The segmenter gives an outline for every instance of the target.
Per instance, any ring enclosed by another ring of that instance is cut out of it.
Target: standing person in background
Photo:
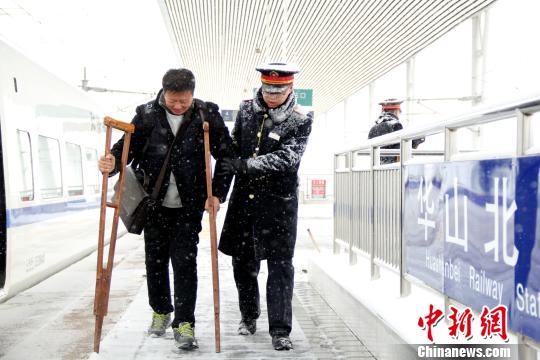
[[[231,156],[231,139],[216,104],[193,98],[195,79],[193,73],[187,69],[171,69],[163,76],[162,87],[155,100],[137,107],[132,123],[136,126],[129,148],[128,162],[142,170],[149,181],[145,191],[152,193],[169,148],[173,145],[158,199],[158,206],[144,228],[145,258],[149,303],[153,310],[152,321],[147,333],[153,336],[163,336],[171,322],[171,314],[174,310],[172,327],[177,348],[188,350],[198,347],[194,332],[195,320],[194,314],[197,292],[197,266],[196,262],[198,238],[206,199],[205,165],[201,109],[210,125],[211,153],[219,162],[222,158]],[[99,159],[98,166],[101,172],[110,172],[110,177],[119,171],[120,161],[124,138],[122,137],[113,147],[110,154]],[[213,183],[213,206],[219,210],[219,198],[225,199],[231,180],[217,174]],[[169,260],[172,264],[174,277],[174,301],[172,301],[169,280]]]
[[[403,129],[403,126],[399,120],[399,117],[401,113],[401,103],[404,102],[394,98],[387,99],[379,103],[382,107],[382,111],[379,117],[371,128],[368,135],[368,139],[370,139],[396,131]],[[399,156],[380,156],[380,164],[390,164],[399,161]],[[415,150],[425,139],[423,138],[412,140],[412,145]],[[383,149],[400,149],[400,144],[393,144],[388,146],[380,147]]]
[[[233,131],[233,145],[240,159],[223,159],[223,171],[226,175],[235,174],[235,180],[218,248],[224,253],[231,256],[235,281],[238,292],[241,317],[238,333],[242,335],[254,334],[256,330],[256,321],[260,314],[260,298],[257,278],[261,260],[267,260],[268,274],[266,293],[270,334],[274,350],[289,350],[294,347],[289,337],[292,326],[292,300],[294,284],[294,268],[292,262],[296,240],[298,201],[298,171],[312,125],[312,118],[297,106],[293,86],[294,74],[298,72],[296,65],[281,63],[269,63],[256,68],[261,74],[262,85],[253,99],[242,102]]]

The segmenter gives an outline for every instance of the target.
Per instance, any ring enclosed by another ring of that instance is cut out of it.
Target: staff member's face
[[[175,91],[166,90],[164,95],[165,105],[170,112],[175,115],[182,115],[188,110],[192,103],[193,99],[193,94],[191,91],[173,92]]]
[[[289,95],[292,91],[292,86],[288,86],[283,92],[279,93],[271,93],[265,92],[263,89],[262,94],[263,98],[269,108],[276,108],[283,104],[287,99]]]

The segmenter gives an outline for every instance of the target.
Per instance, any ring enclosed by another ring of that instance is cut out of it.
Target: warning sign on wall
[[[314,199],[325,199],[326,197],[326,180],[324,179],[312,179],[311,182],[311,198]]]

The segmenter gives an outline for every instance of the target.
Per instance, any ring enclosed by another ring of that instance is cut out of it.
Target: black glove
[[[412,148],[415,149],[422,143],[425,141],[425,138],[421,137],[423,138],[413,139],[412,142]]]
[[[243,175],[247,173],[247,161],[239,159],[223,158],[221,162],[219,174],[224,175]]]

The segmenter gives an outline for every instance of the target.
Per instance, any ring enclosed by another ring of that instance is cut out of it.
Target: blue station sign
[[[538,185],[540,181],[540,156],[517,158],[414,165],[405,166],[404,219],[405,271],[452,298],[480,312],[483,306],[493,307],[502,304],[507,306],[509,328],[540,341],[540,193]]]

